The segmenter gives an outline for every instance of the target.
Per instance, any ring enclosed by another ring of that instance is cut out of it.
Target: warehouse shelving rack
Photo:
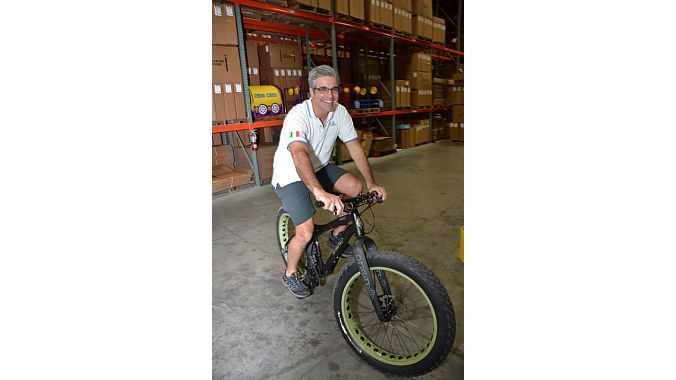
[[[234,6],[245,103],[247,122],[243,123],[212,126],[212,134],[228,132],[230,144],[233,142],[232,132],[247,131],[251,133],[257,129],[281,126],[284,119],[257,121],[253,121],[251,109],[247,68],[246,46],[244,42],[245,29],[268,33],[295,36],[300,46],[301,38],[305,38],[308,70],[312,66],[310,41],[330,41],[333,67],[338,67],[337,42],[363,46],[364,54],[368,57],[369,47],[389,50],[390,94],[395,94],[395,76],[394,71],[395,41],[408,48],[413,46],[419,50],[427,49],[433,58],[440,60],[459,62],[459,58],[464,56],[464,52],[426,41],[398,34],[393,31],[369,25],[364,25],[336,17],[335,8],[335,0],[331,0],[331,9],[328,16],[253,0],[226,0]],[[353,119],[358,118],[375,117],[380,127],[387,132],[377,118],[390,116],[392,123],[391,137],[396,145],[396,117],[400,115],[420,115],[429,114],[431,124],[433,113],[446,112],[446,108],[441,107],[422,109],[396,110],[396,98],[392,95],[391,110],[385,111],[352,115]],[[241,7],[268,12],[295,21],[300,25],[266,21],[243,17]],[[252,149],[250,158],[240,139],[240,144],[253,170],[253,175],[256,187],[261,185],[256,154]],[[363,39],[352,38],[350,34],[359,34]],[[432,142],[432,128],[430,128],[429,141]],[[339,164],[340,156],[338,151],[336,155]],[[327,25],[331,30],[323,30]],[[440,9],[437,2],[437,15]],[[462,0],[458,3],[462,6]],[[239,135],[235,133],[239,140]]]

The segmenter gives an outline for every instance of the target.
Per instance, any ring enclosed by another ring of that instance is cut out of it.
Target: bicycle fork
[[[369,297],[380,321],[389,321],[396,312],[394,305],[390,304],[383,310],[376,288],[376,284],[370,274],[370,270],[363,247],[366,246],[367,251],[374,253],[378,250],[374,240],[364,235],[360,224],[355,220],[355,225],[357,229],[356,233],[358,237],[353,245],[353,253],[366,288]],[[383,297],[391,296],[391,292],[384,271],[376,271],[376,275],[383,291]],[[354,219],[357,219],[357,214]]]

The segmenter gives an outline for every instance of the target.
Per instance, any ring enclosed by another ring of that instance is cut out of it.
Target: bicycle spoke
[[[406,350],[407,356],[411,356],[410,351],[404,340],[402,340],[402,332],[395,328],[395,332],[397,333],[397,336],[401,345],[401,348],[405,350]]]
[[[414,341],[417,346],[421,346],[420,345],[416,339],[414,338],[413,334],[406,324],[405,321],[401,321],[403,326],[409,334],[410,338]],[[422,337],[420,338],[424,339],[426,338]]]

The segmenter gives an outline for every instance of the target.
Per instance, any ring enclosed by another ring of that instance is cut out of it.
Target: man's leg
[[[295,227],[295,235],[289,242],[287,246],[287,265],[285,274],[288,278],[293,273],[297,271],[297,266],[305,247],[312,237],[314,226],[313,219],[311,218]]]
[[[346,173],[339,177],[334,186],[334,191],[345,195],[345,196],[350,198],[355,197],[361,192],[362,188],[362,183],[357,177],[350,173]],[[347,228],[344,224],[333,229],[332,234],[334,236],[343,231]],[[342,213],[341,216],[346,214]]]
[[[289,213],[294,223],[300,222],[295,228],[295,232],[294,237],[287,243],[287,265],[282,279],[285,284],[296,297],[303,298],[310,295],[310,289],[298,278],[297,269],[297,265],[305,247],[312,237],[314,226],[312,217],[314,212],[309,192],[306,186],[301,182],[295,182],[282,187],[275,187],[275,192],[279,197],[281,201],[283,209]]]

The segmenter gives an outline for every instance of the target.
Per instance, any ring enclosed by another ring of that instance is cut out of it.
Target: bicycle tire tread
[[[448,333],[445,338],[442,351],[438,355],[438,360],[428,366],[416,371],[404,371],[396,372],[381,368],[376,366],[361,356],[352,348],[350,351],[364,361],[371,367],[380,371],[400,376],[419,376],[428,373],[436,368],[444,362],[452,350],[452,346],[455,339],[456,326],[455,313],[451,300],[444,286],[435,274],[421,262],[414,258],[395,251],[380,250],[374,253],[367,253],[367,260],[371,266],[371,261],[390,261],[412,272],[424,282],[432,286],[434,290],[440,297],[444,308],[451,311],[451,316],[446,318],[447,322],[446,326]],[[352,271],[351,267],[354,263],[350,263],[342,269],[334,286],[334,297],[343,289],[338,289],[342,276],[348,276],[348,272]],[[341,334],[351,347],[352,345],[348,338],[343,334]],[[337,323],[340,323],[336,314]]]

